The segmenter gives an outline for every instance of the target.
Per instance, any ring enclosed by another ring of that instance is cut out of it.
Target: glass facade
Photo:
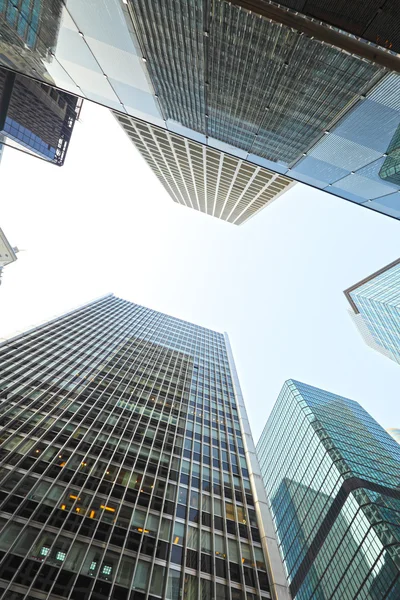
[[[201,1],[165,0],[115,0],[55,2],[51,0],[0,0],[0,64],[21,73],[190,139],[204,145],[396,218],[400,217],[400,185],[398,180],[397,131],[400,124],[400,75],[381,65],[342,49],[277,20],[262,15],[267,2],[252,2],[260,9],[250,11],[224,0]],[[376,25],[375,43],[384,38],[379,51],[391,59],[396,57],[386,40],[393,40],[392,28],[397,18],[389,18],[392,2],[386,4],[377,17],[368,17],[374,12],[373,3],[350,9],[357,14],[357,21]],[[336,25],[324,28],[328,37],[345,23],[352,3],[324,3],[319,10],[307,1],[301,9],[307,15]],[[301,21],[310,27],[316,24],[305,16]],[[358,44],[372,52],[372,46],[359,40]],[[354,35],[343,35],[347,40],[356,42]],[[365,26],[363,34],[368,41],[370,34]]]
[[[355,600],[374,600],[395,599],[400,597],[400,447],[382,427],[356,402],[290,379],[285,383],[256,447],[291,592],[294,600]]]
[[[44,83],[40,84],[32,79],[18,75],[6,69],[0,69],[0,133],[7,144],[33,154],[61,166],[64,162],[67,150],[75,122],[79,114],[81,102],[76,96],[60,91]]]
[[[0,345],[1,378],[0,383],[0,597],[5,599],[138,600],[259,600],[271,597],[252,488],[233,380],[232,365],[224,335],[191,324],[109,295]]]
[[[400,363],[400,260],[397,260],[348,289],[344,292],[355,314],[355,318],[362,321],[363,325],[368,331],[374,343],[373,347],[394,360]]]

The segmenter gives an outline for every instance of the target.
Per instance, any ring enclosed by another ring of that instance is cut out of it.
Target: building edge
[[[273,600],[292,600],[288,585],[283,563],[280,554],[271,514],[263,481],[245,405],[228,335],[225,331],[224,336],[235,395],[239,411],[239,420],[247,463],[249,468],[249,475],[257,517],[261,526],[260,537],[266,560],[269,580],[271,588],[271,596]]]
[[[28,333],[38,330],[59,320],[79,310],[101,301],[109,297],[115,296],[111,292],[95,298],[89,301],[82,304],[76,306],[70,310],[60,314],[54,316],[50,320],[46,319],[40,321],[33,325],[6,336],[0,337],[0,347],[4,346],[11,340],[15,340],[20,338]]]

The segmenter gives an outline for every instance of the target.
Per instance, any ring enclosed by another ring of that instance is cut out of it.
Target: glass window
[[[168,581],[167,588],[167,592],[166,596],[167,600],[180,600],[180,577],[181,573],[173,569],[169,569]]]
[[[135,564],[135,560],[132,558],[123,557],[121,560],[120,566],[118,571],[118,575],[115,582],[125,587],[130,587],[132,580]]]
[[[199,531],[198,529],[192,526],[188,526],[188,535],[187,544],[188,548],[198,550]]]
[[[237,542],[238,541],[234,540],[228,539],[229,560],[238,563],[239,561],[239,556]]]
[[[216,586],[216,598],[219,600],[229,600],[229,597],[228,588],[224,585],[217,583]]]
[[[56,541],[51,550],[48,560],[49,563],[60,566],[64,563],[69,549],[71,545],[71,539],[68,538],[58,537]]]
[[[131,527],[135,528],[139,528],[143,529],[146,517],[146,513],[140,509],[136,509],[133,516],[132,520]]]
[[[175,521],[173,537],[173,542],[174,544],[183,545],[183,543],[185,528],[184,524]]]
[[[163,587],[165,579],[165,574],[166,570],[165,567],[155,564],[153,570],[150,587],[150,594],[154,594],[157,595],[162,596],[163,592]]]
[[[197,576],[190,575],[186,574],[184,584],[184,594],[183,596],[184,600],[197,600],[198,588],[198,580]]]
[[[112,581],[115,575],[115,571],[118,563],[119,555],[115,553],[111,552],[107,552],[102,561],[101,567],[98,576],[102,579],[109,581]]]
[[[135,574],[133,582],[133,589],[139,590],[146,591],[149,578],[151,563],[142,560],[138,560]]]
[[[172,521],[168,519],[164,518],[162,518],[162,519],[159,536],[160,538],[161,539],[169,541],[171,528]]]
[[[187,504],[187,498],[188,492],[187,488],[180,486],[179,489],[178,498],[178,502],[185,505]]]
[[[195,491],[196,490],[191,490],[190,495],[190,507],[193,508],[197,509],[199,508],[200,496],[199,492]]]
[[[235,520],[235,517],[234,508],[233,504],[227,502],[225,503],[226,517],[228,519]]]
[[[86,557],[81,571],[83,573],[81,574],[93,576],[97,574],[102,557],[103,551],[99,548],[95,547],[91,547]]]
[[[76,572],[78,572],[82,564],[83,558],[86,552],[88,545],[84,543],[76,540],[73,544],[65,562],[65,569]]]
[[[0,549],[4,550],[8,550],[13,543],[20,532],[24,526],[22,524],[10,523],[6,527],[1,534],[0,539]],[[39,530],[35,530],[37,536],[38,531]]]
[[[214,514],[218,516],[222,516],[222,501],[215,498],[214,499]]]
[[[216,555],[218,555],[224,558],[225,558],[226,554],[226,547],[225,540],[224,536],[218,535],[220,534],[215,534],[214,538],[215,546],[215,551]]]
[[[250,548],[248,544],[246,543],[241,542],[241,550],[243,563],[247,564],[251,564],[252,560]]]
[[[35,544],[31,553],[31,556],[38,559],[43,560],[50,554],[50,550],[53,542],[56,536],[54,534],[46,533],[40,536],[38,540]],[[25,542],[30,543],[30,539]]]
[[[201,533],[201,550],[205,552],[211,552],[211,535],[209,532],[202,530]]]
[[[147,519],[146,526],[146,532],[150,535],[156,536],[160,520],[160,516],[152,515],[154,514],[149,514]]]

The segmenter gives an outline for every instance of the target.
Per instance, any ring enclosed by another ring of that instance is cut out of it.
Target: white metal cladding
[[[237,225],[244,222],[294,184],[292,179],[225,153],[135,119],[115,113],[117,119],[141,154],[175,202]]]

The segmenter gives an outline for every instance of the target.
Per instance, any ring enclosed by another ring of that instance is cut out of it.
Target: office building
[[[398,259],[345,290],[344,293],[351,307],[351,315],[353,320],[367,344],[376,350],[395,361],[400,362],[400,259]]]
[[[243,223],[294,185],[293,180],[267,169],[249,163],[239,158],[211,148],[163,129],[114,112],[116,117],[140,153],[174,201],[185,206],[238,225]]]
[[[7,599],[136,600],[177,599],[252,600],[289,598],[273,530],[266,530],[259,516],[268,510],[230,348],[226,336],[109,295],[0,344],[0,444],[0,597]]]
[[[18,75],[6,69],[0,69],[0,132],[5,139],[4,143],[54,163],[61,166],[64,162],[74,125],[79,113],[81,105],[81,100],[75,96],[55,89],[47,84],[41,84],[29,78]]]
[[[2,273],[5,266],[6,266],[17,260],[16,252],[17,253],[19,248],[13,248],[9,243],[4,233],[0,227],[0,285],[1,283]],[[0,154],[2,149],[0,145]]]
[[[19,59],[21,40],[4,16],[0,23],[1,41],[0,63],[8,67],[11,60],[18,72],[95,102],[221,153],[231,156],[385,214],[400,218],[400,186],[397,175],[397,133],[400,122],[400,62],[394,30],[396,19],[388,16],[393,8],[393,0],[377,11],[370,6],[359,9],[341,4],[334,9],[326,2],[310,7],[308,2],[293,10],[281,5],[251,0],[197,2],[195,7],[182,1],[115,0],[105,3],[58,3],[42,0],[41,32],[50,26],[52,33],[39,49],[23,49],[23,60]],[[239,187],[238,198],[244,189]]]
[[[398,428],[390,428],[386,430],[399,444],[400,442],[400,429]]]
[[[289,585],[293,600],[353,600],[357,598],[380,600],[389,598],[393,600],[400,597],[400,445],[356,402],[290,379],[285,383],[257,445],[257,452]]]

